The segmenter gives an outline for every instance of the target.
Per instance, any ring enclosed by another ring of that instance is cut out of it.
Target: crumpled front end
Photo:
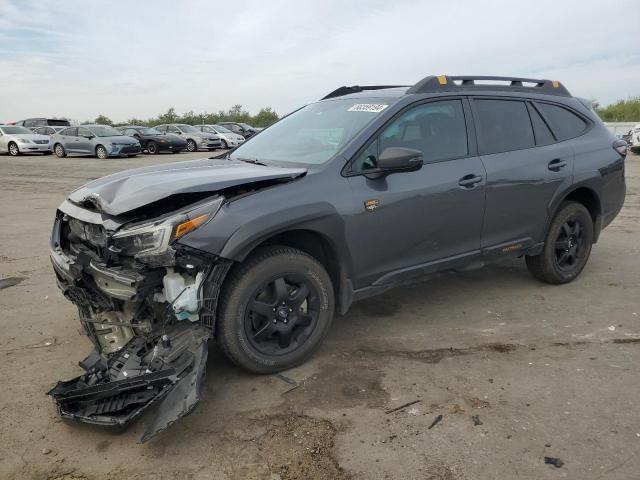
[[[205,203],[194,210],[163,218],[151,228],[147,222],[129,229],[130,219],[110,217],[66,201],[56,215],[51,244],[51,258],[59,287],[65,296],[77,306],[83,330],[93,343],[94,350],[79,364],[86,372],[77,378],[59,382],[50,392],[61,416],[95,424],[110,425],[125,425],[154,405],[158,406],[155,418],[150,423],[142,439],[146,441],[192,410],[198,402],[207,356],[207,341],[211,335],[217,288],[231,263],[217,257],[172,243],[178,228],[215,210],[220,204]],[[154,249],[150,247],[152,241],[161,246]],[[166,234],[168,239],[155,237]]]

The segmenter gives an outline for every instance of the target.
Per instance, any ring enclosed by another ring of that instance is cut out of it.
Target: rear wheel
[[[105,147],[101,145],[99,145],[96,149],[96,156],[100,159],[106,159],[108,156],[107,151]]]
[[[196,152],[197,150],[197,145],[195,141],[191,139],[190,138],[187,142],[187,150],[190,152]]]
[[[149,141],[147,144],[146,148],[149,154],[157,154],[158,152],[158,147],[157,143],[153,141]]]
[[[257,373],[272,373],[293,367],[303,362],[317,349],[328,332],[334,313],[334,292],[330,278],[323,266],[314,258],[299,250],[287,247],[272,246],[263,248],[254,253],[243,263],[230,272],[223,288],[216,330],[216,339],[227,356],[236,364],[249,371]]]
[[[8,150],[11,156],[16,156],[20,155],[20,151],[18,145],[14,142],[10,142],[8,146]]]
[[[68,155],[67,154],[64,148],[61,144],[56,144],[54,148],[55,153],[57,157],[62,158],[66,157]]]
[[[526,264],[531,274],[538,279],[553,284],[567,283],[575,279],[581,272],[587,263],[591,250],[593,239],[593,221],[589,212],[583,205],[576,202],[566,202],[561,207],[549,227],[542,254],[526,257]]]

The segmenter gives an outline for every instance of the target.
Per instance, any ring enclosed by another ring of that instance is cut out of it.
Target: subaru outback
[[[156,403],[159,409],[142,437],[144,441],[190,411],[198,401],[210,337],[234,363],[251,372],[272,373],[300,364],[320,346],[336,313],[345,314],[352,303],[440,272],[473,268],[506,258],[521,257],[535,278],[555,285],[570,282],[581,273],[601,232],[621,210],[625,195],[624,162],[627,145],[610,134],[586,102],[573,97],[558,81],[513,78],[430,76],[411,86],[358,86],[338,88],[319,101],[300,108],[222,157],[126,170],[91,182],[73,191],[57,210],[51,240],[51,257],[60,290],[78,307],[80,322],[94,349],[80,364],[85,374],[58,384],[50,392],[62,416],[100,424],[123,425]]]

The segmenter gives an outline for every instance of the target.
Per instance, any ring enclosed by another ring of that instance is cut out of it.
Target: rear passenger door
[[[482,231],[482,249],[485,254],[502,254],[522,252],[535,244],[543,241],[545,227],[550,205],[557,192],[569,186],[572,181],[574,151],[569,145],[558,143],[551,129],[532,102],[523,99],[476,97],[471,100],[474,112],[479,150],[487,175],[485,220]]]
[[[67,153],[77,153],[75,141],[77,134],[77,127],[71,127],[64,130],[60,133],[62,142],[64,148]]]

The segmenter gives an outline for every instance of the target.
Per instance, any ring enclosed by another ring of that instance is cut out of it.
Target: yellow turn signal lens
[[[176,226],[175,233],[175,239],[179,238],[195,229],[204,223],[208,217],[208,214],[204,214],[199,216],[182,223]]]

